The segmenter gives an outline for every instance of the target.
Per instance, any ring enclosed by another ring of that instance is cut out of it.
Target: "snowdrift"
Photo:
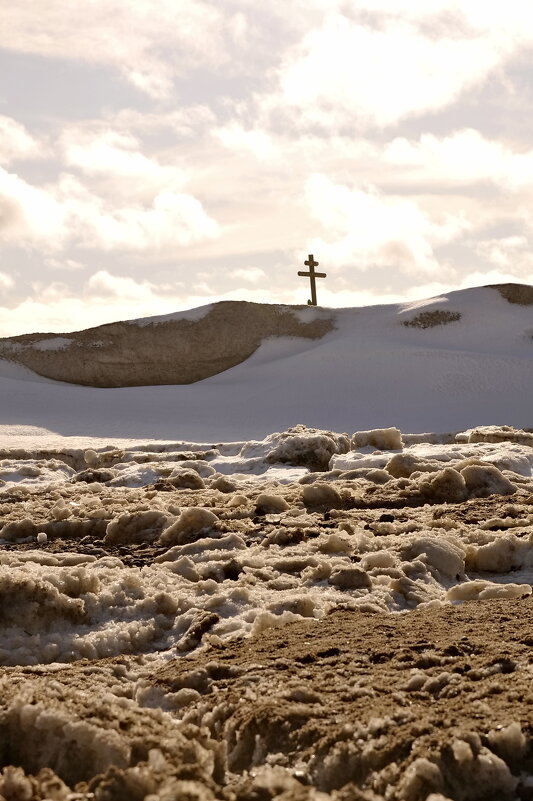
[[[454,432],[481,425],[532,426],[533,368],[533,287],[513,284],[464,290],[414,303],[343,309],[327,309],[226,302],[178,314],[108,325],[72,334],[36,334],[0,340],[0,433],[54,432],[63,436],[171,439],[227,441],[261,437],[301,423],[316,428],[351,432],[396,427],[409,432]]]

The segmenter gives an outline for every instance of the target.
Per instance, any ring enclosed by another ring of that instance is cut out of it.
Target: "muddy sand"
[[[386,468],[319,470],[283,465],[262,476],[209,472],[209,453],[120,453],[3,453],[4,485],[0,491],[1,536],[0,557],[0,797],[9,801],[94,799],[98,801],[245,800],[364,799],[452,800],[533,798],[533,607],[532,592],[533,478],[508,469],[510,458],[517,469],[529,435],[522,431],[503,457],[498,443],[480,445],[501,467],[459,453],[446,466],[404,454],[389,455]],[[298,430],[291,441],[301,463],[303,441],[316,443],[318,434]],[[146,479],[142,486],[125,486],[134,469]],[[10,481],[16,470],[22,471],[27,483]]]

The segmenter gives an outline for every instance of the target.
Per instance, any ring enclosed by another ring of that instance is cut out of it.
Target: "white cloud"
[[[497,39],[475,34],[469,38],[445,36],[435,39],[408,22],[398,21],[375,28],[352,21],[340,14],[329,14],[322,28],[310,31],[287,58],[279,73],[280,92],[277,98],[264,99],[275,109],[277,105],[291,107],[301,114],[304,122],[330,127],[351,124],[355,121],[385,126],[395,123],[409,115],[438,110],[451,104],[466,90],[482,82],[507,54],[504,44]]]
[[[64,174],[56,185],[43,188],[33,186],[19,177],[0,168],[0,241],[43,248],[48,251],[56,251],[70,243],[92,249],[135,251],[158,251],[160,255],[179,246],[187,246],[219,235],[219,225],[205,211],[200,201],[190,194],[164,189],[146,197],[142,195],[117,202],[112,198],[97,194],[72,175]]]
[[[51,269],[56,270],[60,270],[69,272],[82,270],[86,267],[78,260],[66,257],[59,258],[49,257],[44,258],[44,264]]]
[[[524,234],[483,240],[476,243],[475,248],[477,254],[485,259],[496,268],[500,275],[508,276],[505,280],[533,282],[533,256],[530,241]]]
[[[266,131],[261,129],[246,129],[238,123],[234,122],[229,125],[216,129],[214,132],[215,137],[219,139],[225,147],[241,152],[249,152],[257,158],[269,160],[278,155],[278,151],[275,145],[273,137]]]
[[[511,188],[519,188],[531,185],[533,178],[533,149],[523,153],[518,153],[502,143],[485,137],[478,131],[473,129],[462,129],[442,138],[431,134],[423,134],[416,143],[400,136],[388,144],[383,151],[383,159],[387,164],[407,168],[409,180],[431,184],[459,184],[463,186],[476,181],[488,181]]]
[[[216,237],[219,232],[219,226],[205,211],[201,203],[191,195],[162,191],[155,196],[150,206],[133,206],[117,208],[104,208],[97,198],[92,198],[86,207],[90,213],[88,217],[77,216],[76,222],[82,231],[81,244],[85,247],[107,250],[157,251],[164,252],[176,247],[191,245],[202,240]]]
[[[0,115],[0,161],[6,165],[13,161],[39,157],[43,155],[43,149],[39,144],[28,132],[24,126],[12,118]]]
[[[83,127],[75,129],[77,133],[81,132],[87,135],[91,130],[94,136],[100,135],[108,130],[116,130],[127,136],[134,132],[151,134],[166,129],[172,131],[181,140],[200,136],[215,123],[217,118],[213,110],[204,104],[194,104],[192,105],[182,105],[178,108],[170,110],[148,111],[141,111],[131,107],[122,109],[114,113],[107,113],[103,120],[97,120],[90,123],[84,123]]]
[[[248,283],[252,283],[264,281],[268,278],[264,270],[256,267],[247,267],[249,268],[236,269],[230,272],[229,274],[231,278]]]
[[[17,3],[4,4],[2,11],[3,46],[20,52],[85,61],[117,67],[126,78],[144,92],[157,97],[164,97],[169,93],[174,77],[190,67],[201,65],[217,66],[228,61],[227,38],[242,37],[242,24],[231,11],[222,12],[215,4],[198,0],[158,0],[157,4],[150,0],[93,0],[89,3],[74,4],[68,0],[48,0],[43,7],[34,0],[18,0]]]
[[[65,209],[55,198],[49,190],[33,186],[18,176],[0,168],[0,241],[24,245],[40,246],[50,250],[56,250],[62,246],[67,236]]]
[[[117,299],[131,301],[144,301],[152,295],[153,285],[146,281],[138,282],[131,278],[112,275],[107,271],[101,270],[91,276],[86,283],[85,288],[86,293],[92,296],[99,298]]]
[[[68,167],[78,169],[86,176],[85,180],[96,187],[96,190],[120,202],[147,202],[162,190],[177,192],[181,191],[186,181],[185,171],[174,164],[162,164],[154,157],[149,157],[142,152],[142,143],[130,133],[107,129],[96,132],[76,126],[64,131],[61,137],[64,160]]]
[[[434,246],[454,241],[468,226],[467,221],[459,216],[446,215],[441,221],[434,221],[411,199],[385,196],[372,187],[362,188],[333,183],[325,176],[316,173],[308,180],[306,196],[312,216],[319,221],[324,231],[324,237],[314,237],[310,242],[311,249],[322,254],[324,260],[338,267],[351,267],[362,271],[375,266],[393,267],[408,273],[429,273],[438,271],[439,266],[434,254]]]
[[[9,275],[3,272],[0,272],[0,290],[8,290],[14,287],[15,283],[13,278]]]
[[[522,0],[508,0],[504,5],[497,3],[488,3],[483,0],[432,0],[431,4],[424,0],[346,0],[325,0],[324,6],[330,9],[344,9],[355,12],[370,12],[377,15],[405,18],[418,21],[430,20],[457,26],[461,19],[480,28],[490,28],[496,26],[514,31],[523,31],[525,24],[533,18],[531,7]]]

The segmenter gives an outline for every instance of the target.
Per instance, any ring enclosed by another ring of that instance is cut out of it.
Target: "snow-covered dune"
[[[52,432],[62,435],[197,440],[241,440],[285,429],[297,423],[340,431],[351,431],[395,425],[405,431],[452,431],[485,424],[507,424],[522,428],[532,426],[533,369],[533,288],[519,285],[467,289],[416,303],[344,309],[320,309],[240,303],[222,304],[175,316],[113,324],[78,334],[26,336],[0,341],[4,359],[0,368],[0,423],[5,433]],[[112,366],[123,384],[150,384],[155,372],[169,385],[104,388],[72,385],[38,377],[29,367],[51,377],[73,378],[81,370],[86,376],[110,375]],[[176,385],[178,380],[195,382]]]

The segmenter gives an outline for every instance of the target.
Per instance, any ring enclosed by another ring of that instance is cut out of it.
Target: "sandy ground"
[[[319,621],[286,612],[257,627],[255,636],[229,639],[216,634],[219,617],[214,604],[194,613],[176,646],[158,655],[150,642],[138,641],[136,650],[82,660],[73,653],[71,663],[11,664],[5,650],[0,677],[0,797],[9,801],[37,799],[94,799],[98,801],[196,799],[271,801],[414,799],[533,799],[532,700],[533,601],[530,587],[513,597],[471,600],[456,606],[444,600],[424,601],[413,581],[401,579],[397,589],[407,601],[408,612],[384,612],[362,601],[365,591],[349,580],[341,599]],[[497,521],[487,538],[508,537],[501,521],[515,515],[513,535],[516,548],[528,536],[531,482],[525,480],[512,499],[501,494],[449,502],[394,485],[366,485],[355,494],[342,480],[329,483],[337,500],[307,506],[301,525],[288,525],[280,537],[280,515],[271,514],[257,503],[262,484],[247,492],[257,504],[246,513],[223,516],[221,490],[176,488],[164,480],[139,490],[100,488],[130,510],[140,498],[216,510],[225,538],[239,531],[249,552],[260,541],[276,542],[278,574],[297,578],[306,566],[290,549],[328,540],[334,531],[355,540],[358,532],[401,523],[393,538],[399,550],[409,537],[409,523],[443,519],[472,531],[489,519]],[[82,517],[50,521],[50,503],[57,501],[57,491],[11,488],[2,490],[3,525],[29,520],[35,529],[25,541],[16,537],[2,545],[3,559],[35,557],[35,531],[47,532],[47,541],[39,545],[41,561],[69,553],[121,559],[124,567],[149,569],[168,549],[164,544],[106,536],[107,519]],[[41,584],[33,607],[24,606],[26,584],[2,584],[0,618],[4,629],[21,621],[32,643],[34,619],[44,631],[48,599]],[[237,586],[243,565],[229,556],[207,580],[226,589]],[[162,593],[153,616],[177,615]],[[80,591],[72,584],[61,602],[75,604]],[[290,484],[277,490],[290,500],[301,484]],[[356,569],[360,559],[354,546],[350,559]],[[507,582],[514,577],[512,559],[507,566]],[[264,583],[273,580],[264,567]]]

